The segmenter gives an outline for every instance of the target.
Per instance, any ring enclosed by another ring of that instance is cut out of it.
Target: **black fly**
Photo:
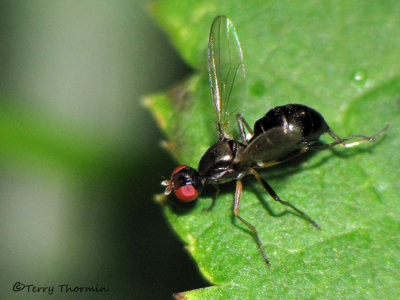
[[[224,16],[218,16],[213,21],[209,37],[208,54],[209,76],[216,116],[216,125],[219,137],[218,141],[208,149],[201,159],[197,170],[186,165],[181,165],[172,172],[171,179],[161,182],[166,187],[165,194],[169,194],[174,190],[177,198],[182,201],[187,202],[193,201],[201,192],[205,184],[211,184],[215,185],[236,179],[236,191],[234,201],[234,215],[252,231],[265,262],[270,265],[256,228],[239,214],[240,201],[243,188],[241,178],[251,173],[261,184],[273,199],[293,209],[314,226],[320,230],[319,225],[305,213],[286,201],[281,200],[268,183],[262,179],[256,169],[269,167],[288,160],[310,150],[325,150],[337,145],[345,147],[352,147],[368,141],[373,141],[387,130],[388,125],[381,131],[371,136],[353,135],[341,138],[332,131],[320,113],[309,107],[299,104],[290,104],[276,107],[271,110],[254,124],[254,130],[250,127],[241,114],[236,115],[241,141],[233,140],[227,133],[228,127],[235,123],[227,121],[232,112],[238,112],[242,95],[233,88],[243,90],[245,72],[241,47],[235,28],[231,20]],[[322,145],[317,142],[320,136],[327,133],[335,140],[331,143]],[[210,210],[215,202],[215,197]]]

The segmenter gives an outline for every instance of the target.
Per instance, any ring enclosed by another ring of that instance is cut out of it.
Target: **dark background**
[[[163,215],[161,206],[153,200],[153,195],[164,191],[159,182],[173,170],[176,162],[159,146],[163,136],[152,117],[141,104],[144,95],[168,89],[188,75],[190,70],[180,60],[167,38],[149,17],[149,3],[144,1],[1,1],[0,8],[0,244],[1,281],[0,294],[1,299],[47,298],[98,299],[169,299],[172,293],[206,286],[178,239],[170,229]],[[56,287],[61,284],[76,286],[105,286],[111,290],[106,294],[84,293],[60,294]],[[56,286],[54,294],[24,290],[17,292],[11,291],[15,282],[40,286]]]

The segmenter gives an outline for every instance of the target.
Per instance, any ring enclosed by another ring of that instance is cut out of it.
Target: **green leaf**
[[[278,203],[274,202],[252,178],[246,178],[240,207],[242,216],[256,226],[272,266],[269,270],[263,261],[254,238],[246,227],[233,217],[234,184],[224,184],[215,208],[206,214],[202,210],[210,205],[213,189],[201,197],[194,208],[183,213],[165,205],[165,212],[172,226],[187,245],[187,249],[196,261],[201,272],[214,287],[185,292],[178,296],[190,299],[342,298],[398,298],[400,294],[400,216],[399,150],[400,92],[400,1],[349,1],[340,0],[322,1],[256,1],[194,1],[164,0],[157,3],[153,10],[157,20],[169,34],[174,44],[188,64],[200,71],[170,93],[150,97],[146,102],[169,140],[164,144],[178,161],[196,167],[203,153],[217,140],[212,103],[206,69],[207,61],[206,53],[208,34],[213,17],[224,13],[235,23],[242,46],[247,72],[247,98],[243,102],[243,116],[252,124],[274,106],[290,103],[301,103],[312,107],[319,111],[338,135],[363,134],[370,135],[380,130],[389,122],[393,127],[374,144],[367,143],[351,149],[337,147],[330,150],[318,152],[285,164],[264,170],[261,174],[281,197],[302,209],[321,225],[322,232],[315,230],[303,219]]]

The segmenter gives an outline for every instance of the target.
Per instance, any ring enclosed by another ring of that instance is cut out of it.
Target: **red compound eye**
[[[171,176],[175,175],[175,174],[184,168],[188,166],[186,165],[181,165],[179,166],[173,171]]]
[[[187,202],[193,201],[198,195],[198,193],[196,189],[191,185],[184,185],[175,190],[175,193],[176,197],[182,201]]]

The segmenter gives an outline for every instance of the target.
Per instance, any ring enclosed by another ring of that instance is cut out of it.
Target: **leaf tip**
[[[165,149],[171,153],[175,153],[176,152],[178,147],[177,148],[177,143],[174,141],[167,141],[163,140],[161,143],[161,147]]]
[[[180,300],[184,300],[189,299],[183,294],[185,293],[174,293],[173,296],[175,299]]]
[[[151,97],[151,96],[143,99],[142,102],[143,106],[150,110],[152,113],[156,121],[159,125],[161,129],[165,130],[167,126],[167,124],[166,120],[162,114],[156,109],[155,99],[155,97]]]
[[[167,202],[167,195],[164,194],[164,193],[161,193],[154,195],[154,200],[158,203],[162,204],[166,204]]]

